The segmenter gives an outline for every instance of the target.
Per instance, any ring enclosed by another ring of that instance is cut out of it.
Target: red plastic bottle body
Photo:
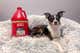
[[[29,35],[28,20],[25,12],[26,11],[23,11],[21,7],[18,7],[16,12],[14,14],[11,20],[12,22],[12,36],[19,37]]]

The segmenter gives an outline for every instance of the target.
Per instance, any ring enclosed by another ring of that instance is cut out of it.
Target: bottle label
[[[24,35],[25,35],[25,31],[24,28],[17,28],[17,35],[21,36]]]
[[[12,23],[27,23],[29,21],[12,21]]]

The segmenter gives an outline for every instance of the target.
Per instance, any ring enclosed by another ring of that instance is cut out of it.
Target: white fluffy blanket
[[[5,21],[0,22],[0,53],[60,53],[59,49],[56,45],[51,42],[53,41],[49,41],[48,38],[44,37],[45,38],[32,38],[27,36],[25,37],[17,37],[19,38],[12,37],[11,39],[11,21],[9,20]],[[65,52],[63,53],[80,53],[80,24],[76,23],[76,22],[66,18],[62,17],[61,22],[62,25],[61,25],[63,28],[63,33],[64,37],[60,39],[60,43],[62,44],[62,48],[63,47]],[[44,16],[36,15],[30,15],[29,17],[28,15],[29,23],[29,27],[31,28],[37,25],[42,24],[47,24],[47,22]]]

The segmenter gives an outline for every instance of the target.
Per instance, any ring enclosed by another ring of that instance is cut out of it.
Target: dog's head
[[[44,13],[44,14],[48,20],[50,24],[57,25],[61,24],[60,23],[60,20],[63,15],[63,13],[66,11],[59,11],[56,15],[52,15],[49,13]]]

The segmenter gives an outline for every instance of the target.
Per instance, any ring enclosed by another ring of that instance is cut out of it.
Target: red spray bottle
[[[19,7],[18,7],[16,12],[14,14],[11,19],[12,25],[12,36],[19,37],[25,36],[30,34],[29,33],[28,22],[27,16],[25,11],[21,9],[23,8]]]

